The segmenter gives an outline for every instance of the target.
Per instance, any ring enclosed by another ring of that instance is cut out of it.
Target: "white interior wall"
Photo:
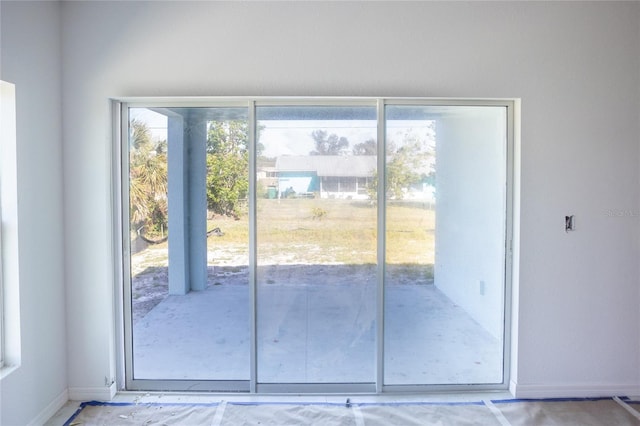
[[[517,368],[511,375],[518,395],[546,395],[624,393],[638,389],[640,349],[638,322],[638,214],[610,217],[608,210],[638,212],[638,91],[638,83],[639,4],[635,3],[552,3],[316,2],[257,3],[196,2],[122,3],[71,2],[63,4],[65,163],[68,290],[71,388],[103,389],[105,376],[113,375],[113,320],[110,179],[109,97],[158,95],[355,95],[478,97],[518,97],[522,99],[519,241]],[[579,229],[567,235],[563,227],[565,214],[575,214]]]
[[[66,333],[63,240],[63,208],[61,82],[61,41],[59,5],[53,2],[11,2],[1,1],[0,6],[0,79],[15,84],[16,102],[16,155],[18,242],[19,251],[4,259],[12,262],[18,254],[19,306],[11,305],[10,310],[19,310],[19,323],[11,322],[6,325],[14,330],[19,326],[20,362],[19,367],[0,379],[0,425],[42,424],[67,400]],[[15,289],[16,282],[8,282],[4,284]]]
[[[46,405],[65,384],[63,323],[64,293],[66,288],[68,382],[71,396],[107,397],[114,389],[107,384],[115,374],[114,282],[112,241],[110,97],[169,95],[356,95],[460,97],[519,97],[522,107],[517,229],[516,319],[513,388],[519,396],[547,396],[638,393],[640,368],[638,236],[640,77],[640,5],[636,2],[368,2],[75,2],[11,5],[2,2],[2,76],[18,85],[18,128],[20,143],[22,223],[34,224],[21,237],[25,272],[22,279],[24,362],[22,371],[1,382],[3,419],[24,419]],[[62,12],[64,211],[64,234],[61,219],[59,77],[55,18]],[[563,228],[565,214],[576,214],[577,231],[566,235]],[[66,272],[65,289],[62,278],[62,239]]]

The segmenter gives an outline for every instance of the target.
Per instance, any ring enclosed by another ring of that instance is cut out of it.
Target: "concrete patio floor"
[[[259,276],[257,300],[257,367],[259,383],[371,383],[375,381],[375,337],[376,295],[375,280],[361,274],[350,276],[342,269],[340,279],[330,279],[331,272],[324,272],[325,280],[294,279],[301,274],[285,267]],[[213,279],[205,291],[187,293],[183,296],[168,296],[144,316],[135,320],[133,328],[134,378],[157,380],[248,380],[250,373],[250,297],[248,285]],[[502,342],[487,332],[462,309],[454,304],[431,283],[388,285],[385,294],[385,328],[384,384],[471,384],[500,383],[502,379]],[[288,280],[277,279],[285,273]]]

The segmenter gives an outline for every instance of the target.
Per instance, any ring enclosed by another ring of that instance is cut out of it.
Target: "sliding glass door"
[[[127,155],[129,207],[130,287],[125,299],[130,325],[127,330],[130,334],[129,365],[131,383],[161,383],[168,389],[210,389],[210,382],[232,390],[247,390],[250,377],[251,316],[250,312],[248,206],[249,165],[247,108],[223,108],[133,107],[126,111],[128,143]]]
[[[386,107],[386,263],[384,285],[385,332],[384,337],[384,385],[440,384],[445,385],[499,383],[503,381],[505,319],[505,264],[507,172],[506,167],[507,108],[503,106],[441,106],[391,105]]]
[[[257,373],[258,384],[375,383],[376,285],[376,132],[375,107],[289,106],[285,107],[265,106],[256,109],[258,136],[258,174],[262,167],[275,171],[275,177],[257,181]]]
[[[124,286],[125,374],[128,390],[201,390],[263,392],[373,392],[434,389],[442,386],[481,389],[505,388],[508,380],[508,341],[509,201],[513,103],[504,101],[432,101],[428,99],[209,99],[193,101],[144,99],[121,103],[122,141],[121,146]]]

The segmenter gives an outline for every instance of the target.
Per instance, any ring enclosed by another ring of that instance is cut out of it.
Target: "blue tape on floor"
[[[218,406],[220,402],[210,403],[183,403],[169,402],[165,403],[153,402],[114,402],[92,401],[81,402],[80,406],[69,419],[65,422],[63,426],[70,426],[74,419],[83,411],[85,407],[90,406],[163,406],[206,406],[211,407]]]
[[[480,406],[484,405],[484,402],[480,401],[470,401],[460,402],[462,401],[452,402],[437,401],[429,402],[422,402],[419,401],[415,402],[388,402],[360,403],[356,403],[352,402],[352,405],[357,405],[362,407],[367,406],[469,406],[473,405]]]
[[[87,401],[89,402],[84,402],[80,405],[91,406],[206,406],[210,407],[219,405],[221,402],[204,403],[200,403],[196,402],[192,403],[182,402],[114,402],[92,401]]]
[[[86,406],[197,406],[201,406],[212,407],[219,406],[221,402],[209,403],[141,402],[112,402],[89,401],[82,402],[74,414],[65,422],[64,426],[70,426],[73,421],[81,412]],[[458,401],[450,402],[438,401],[426,402],[422,401],[412,402],[358,402],[350,401],[349,406],[367,407],[378,406],[395,406],[399,407],[416,406],[487,406],[483,401]],[[611,397],[580,397],[578,398],[531,398],[511,399],[489,400],[494,404],[501,404],[535,402],[588,402],[610,400],[614,399]],[[247,406],[263,406],[267,405],[276,406],[284,406],[288,405],[301,406],[346,406],[346,403],[336,402],[260,402],[253,401],[249,402],[236,402],[226,401],[226,405]],[[623,395],[620,399],[629,404],[640,404],[640,401],[634,401]]]
[[[341,403],[337,402],[336,403],[330,402],[254,402],[256,401],[248,402],[238,402],[226,401],[228,405],[249,406],[272,405],[284,405],[307,406],[345,406],[345,403]]]
[[[613,397],[573,397],[569,398],[526,398],[516,399],[494,400],[490,401],[495,404],[506,403],[531,402],[588,402],[608,400],[613,400]]]
[[[437,405],[450,406],[477,405],[480,406],[485,404],[481,401],[453,402],[372,402],[358,402],[350,401],[348,405],[356,405],[361,407],[370,406],[433,406]],[[228,405],[250,406],[271,405],[285,405],[308,406],[345,406],[346,402],[235,402],[227,401]]]

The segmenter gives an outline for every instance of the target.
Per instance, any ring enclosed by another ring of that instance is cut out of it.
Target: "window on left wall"
[[[4,367],[4,310],[3,287],[3,276],[2,254],[2,217],[1,204],[0,207],[0,368]]]
[[[7,374],[20,364],[19,318],[18,241],[17,188],[16,147],[16,90],[13,84],[0,80],[0,369],[0,378]]]

